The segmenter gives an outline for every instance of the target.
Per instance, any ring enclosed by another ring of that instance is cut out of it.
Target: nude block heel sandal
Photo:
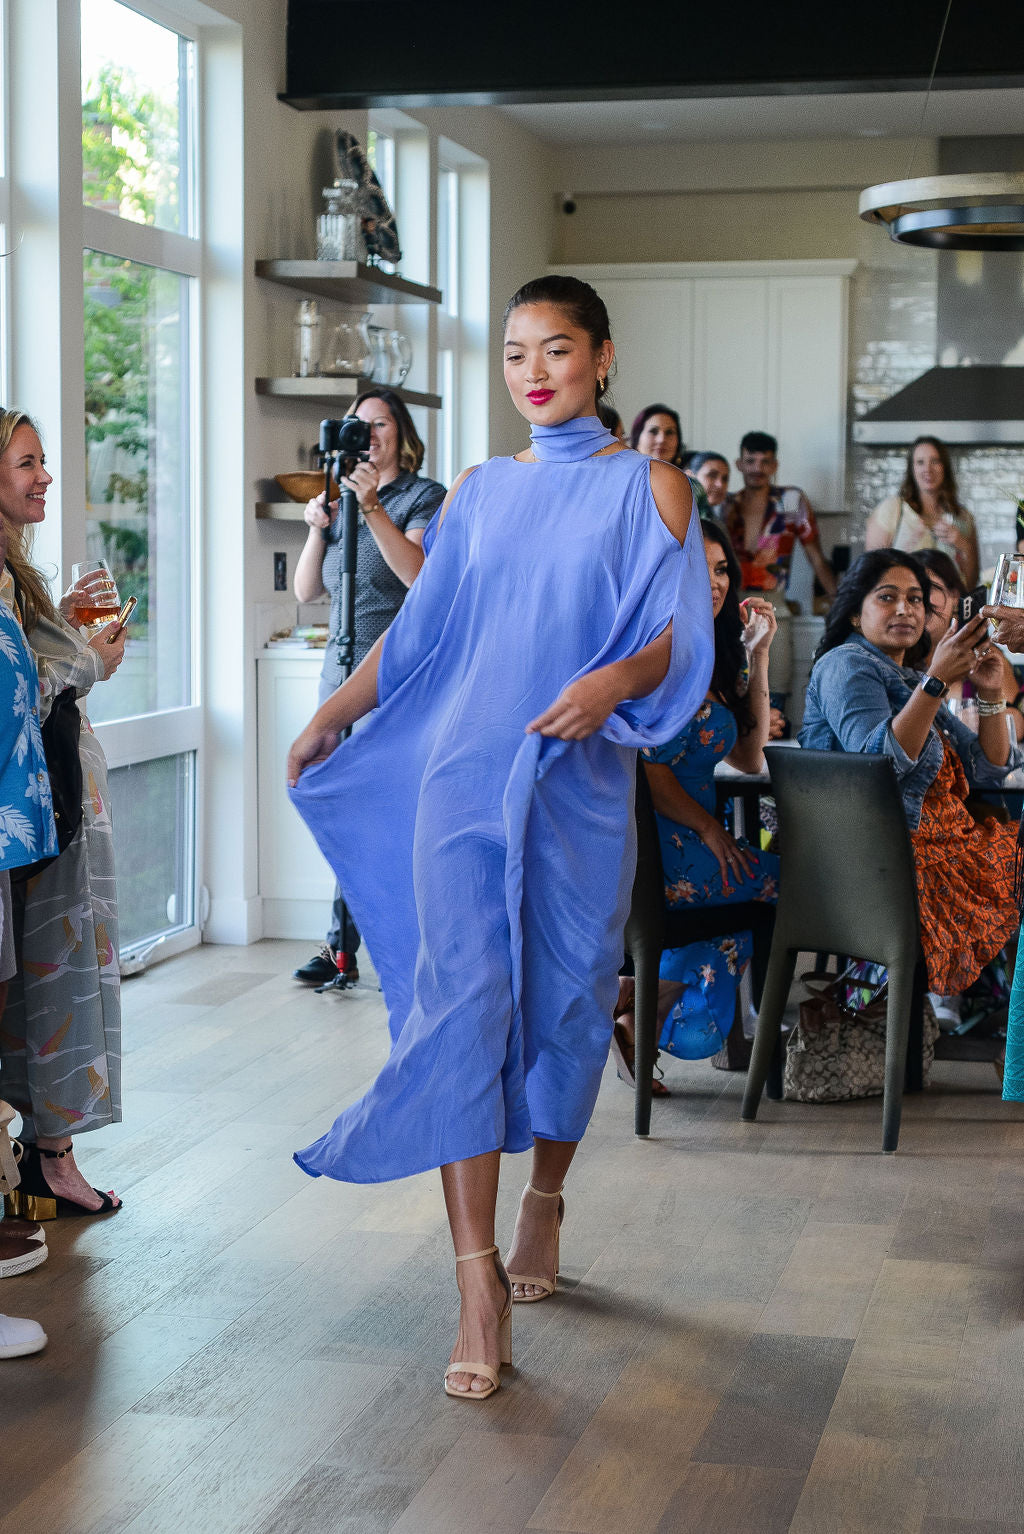
[[[493,1256],[496,1272],[506,1292],[506,1304],[499,1318],[499,1334],[500,1364],[497,1370],[484,1362],[455,1360],[451,1362],[445,1372],[444,1387],[446,1394],[456,1399],[480,1402],[487,1399],[500,1388],[500,1367],[512,1364],[511,1337],[512,1290],[510,1280],[498,1255],[498,1246],[492,1246],[480,1251],[455,1257],[456,1264]],[[490,1381],[490,1388],[480,1391],[452,1389],[448,1384],[449,1376],[464,1373],[484,1378]]]
[[[529,1192],[546,1199],[558,1198],[558,1222],[555,1241],[555,1277],[554,1281],[538,1276],[515,1273],[509,1273],[508,1278],[512,1284],[531,1285],[541,1289],[542,1293],[517,1295],[513,1292],[514,1303],[531,1303],[548,1298],[555,1292],[560,1267],[559,1262],[560,1228],[564,1218],[565,1208],[561,1190],[554,1193],[545,1193],[528,1182],[524,1195]]]

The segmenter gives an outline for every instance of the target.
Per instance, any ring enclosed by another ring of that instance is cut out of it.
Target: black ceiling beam
[[[633,11],[619,0],[553,0],[546,4],[512,6],[478,0],[289,0],[287,26],[287,85],[280,98],[303,110],[385,106],[486,105],[513,103],[922,90],[927,84],[947,0],[857,0],[857,4],[737,0],[723,4],[651,1]],[[954,0],[934,84],[939,89],[1024,86],[1024,7],[1016,0]]]

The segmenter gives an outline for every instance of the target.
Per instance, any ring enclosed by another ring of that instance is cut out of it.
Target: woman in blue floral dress
[[[735,839],[716,817],[715,767],[722,759],[742,772],[759,772],[763,767],[763,748],[769,738],[768,654],[777,623],[771,603],[755,598],[739,603],[740,570],[725,533],[716,521],[701,519],[715,622],[715,665],[709,692],[693,719],[671,742],[642,752],[657,817],[668,908],[676,910],[689,905],[716,905],[777,900],[779,858]],[[753,950],[749,930],[664,951],[660,970],[659,1019],[664,1024],[660,1046],[693,1059],[716,1053],[732,1027],[740,978]],[[633,1042],[632,981],[622,981],[615,1036],[620,1074],[630,1081]],[[655,1092],[663,1096],[665,1089],[655,1081]]]

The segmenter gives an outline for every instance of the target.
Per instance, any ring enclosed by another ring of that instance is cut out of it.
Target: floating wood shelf
[[[336,302],[357,305],[423,302],[441,304],[443,296],[439,289],[384,272],[378,268],[352,261],[278,260],[256,260],[255,271],[258,277]]]
[[[291,501],[257,501],[255,507],[255,514],[257,519],[280,521],[299,522],[304,520],[305,505],[299,502]]]
[[[271,397],[323,404],[351,403],[362,395],[374,393],[375,383],[367,378],[321,376],[315,377],[257,378],[255,382],[257,394]],[[393,390],[408,405],[440,410],[443,398],[436,394],[404,389]]]

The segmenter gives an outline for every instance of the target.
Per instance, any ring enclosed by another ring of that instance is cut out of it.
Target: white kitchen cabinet
[[[329,925],[335,879],[308,830],[289,800],[284,779],[288,748],[316,711],[319,676],[323,659],[321,651],[264,650],[258,657],[258,808],[259,884],[263,910],[264,937],[323,939]]]
[[[613,264],[559,268],[592,283],[608,306],[618,359],[612,395],[627,425],[644,405],[658,400],[679,410],[688,448],[721,451],[733,462],[743,433],[762,429],[779,437],[780,481],[801,485],[817,508],[835,511],[844,505],[847,380],[848,287],[854,261],[817,261]],[[733,489],[741,483],[734,470]]]

